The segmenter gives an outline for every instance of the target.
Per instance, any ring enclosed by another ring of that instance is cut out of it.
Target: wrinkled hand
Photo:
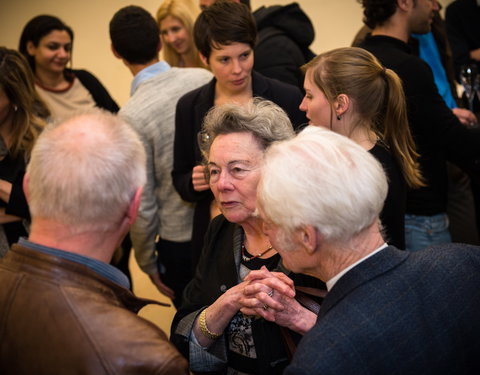
[[[277,272],[270,272],[264,266],[260,270],[252,271],[244,280],[249,283],[244,289],[244,295],[240,301],[244,306],[240,311],[246,315],[258,315],[269,321],[277,323],[279,325],[290,329],[301,334],[308,332],[314,326],[316,319],[316,315],[307,309],[300,305],[294,297],[295,293],[293,281],[284,274]]]
[[[453,108],[452,110],[455,115],[459,120],[461,123],[469,127],[471,127],[477,124],[477,119],[474,113],[467,109],[459,108]]]
[[[192,173],[192,182],[194,190],[199,192],[202,191],[208,190],[210,188],[205,176],[204,170],[204,166],[200,165],[198,165],[193,168]]]
[[[156,273],[149,275],[150,279],[155,286],[156,286],[160,293],[164,295],[173,300],[175,298],[175,294],[174,291],[161,281],[160,275],[157,271]]]

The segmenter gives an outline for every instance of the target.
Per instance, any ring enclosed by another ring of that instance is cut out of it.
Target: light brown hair
[[[354,103],[354,110],[357,117],[357,124],[353,125],[368,124],[381,140],[386,143],[401,169],[407,185],[411,188],[417,188],[425,185],[418,166],[418,155],[408,122],[405,96],[400,78],[394,71],[384,68],[376,58],[369,52],[363,49],[354,47],[346,47],[332,50],[319,55],[301,68],[305,72],[311,72],[312,81],[324,94],[328,101],[332,104],[339,94],[346,94]]]
[[[0,47],[0,87],[4,90],[12,105],[15,109],[11,126],[11,141],[8,150],[11,156],[15,158],[23,153],[23,154],[28,161],[34,143],[45,124],[43,120],[37,116],[41,110],[40,116],[44,113],[46,107],[39,97],[35,90],[33,74],[27,61],[19,52],[4,47]]]

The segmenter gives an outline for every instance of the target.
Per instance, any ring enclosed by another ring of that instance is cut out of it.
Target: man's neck
[[[106,263],[110,262],[114,252],[121,240],[119,233],[105,232],[90,232],[72,233],[65,225],[49,220],[36,218],[32,221],[31,230],[29,237],[30,241],[41,245],[89,257]]]
[[[331,279],[344,270],[376,250],[385,242],[379,230],[377,222],[349,241],[344,243],[323,244],[324,248],[320,250],[321,252],[321,260],[319,269],[315,272],[320,279],[325,282]]]
[[[409,29],[408,22],[408,14],[404,11],[400,11],[399,9],[386,21],[382,24],[375,27],[372,31],[371,35],[381,35],[388,36],[394,38],[399,39],[407,43],[409,39],[411,33]]]
[[[131,72],[133,76],[135,76],[141,71],[146,68],[159,62],[160,61],[158,57],[156,57],[156,58],[144,64],[132,64],[125,61],[124,61],[126,66],[128,67]]]
[[[401,40],[407,43],[409,39],[410,35],[408,31],[407,31],[403,28],[397,28],[385,27],[379,26],[372,30],[371,35],[374,36],[378,35],[387,36]]]

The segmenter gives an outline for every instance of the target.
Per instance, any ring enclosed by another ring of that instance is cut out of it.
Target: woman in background
[[[11,244],[16,242],[20,236],[26,236],[27,232],[22,222],[22,218],[29,218],[29,214],[22,188],[22,182],[26,164],[28,162],[33,145],[38,135],[45,125],[44,121],[36,115],[41,104],[36,95],[33,80],[33,75],[24,57],[20,53],[0,46],[0,257],[6,252]]]
[[[35,76],[35,86],[40,96],[47,104],[51,111],[54,120],[58,120],[66,117],[73,111],[96,106],[112,112],[118,112],[118,106],[97,78],[85,70],[74,70],[66,67],[71,61],[74,35],[72,29],[56,17],[48,15],[39,15],[30,20],[23,29],[19,44],[19,50],[26,58]]]
[[[206,68],[200,59],[198,51],[193,40],[193,26],[196,18],[199,12],[197,5],[191,0],[165,0],[160,6],[156,15],[158,24],[160,29],[163,54],[164,59],[170,66],[177,67],[199,67]]]
[[[304,86],[306,93],[300,107],[306,114],[312,125],[323,126],[350,138],[372,154],[382,163],[389,180],[389,190],[381,216],[381,220],[385,230],[386,241],[401,249],[405,249],[405,238],[404,217],[406,206],[406,188],[416,188],[424,186],[417,162],[418,155],[415,150],[415,145],[408,124],[405,97],[400,79],[392,70],[384,68],[372,54],[361,48],[350,47],[337,49],[321,54],[305,65],[303,69],[306,74]]]

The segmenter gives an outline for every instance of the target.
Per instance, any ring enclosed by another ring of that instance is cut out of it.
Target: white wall
[[[16,49],[21,31],[27,21],[38,14],[49,14],[56,15],[73,28],[75,35],[75,42],[73,56],[73,68],[84,68],[95,74],[107,88],[120,105],[127,101],[131,77],[130,72],[124,67],[120,60],[115,59],[110,50],[110,44],[108,34],[108,22],[117,10],[124,6],[134,4],[144,7],[154,15],[161,0],[62,0],[2,0],[0,7],[0,45]],[[312,46],[312,50],[317,53],[338,47],[350,45],[354,35],[362,25],[362,10],[360,4],[355,0],[299,0],[298,2],[311,19],[314,24],[316,32],[316,37]],[[289,4],[292,0],[252,0],[252,8],[255,9],[262,5]],[[440,3],[447,4],[452,0],[444,0]]]

